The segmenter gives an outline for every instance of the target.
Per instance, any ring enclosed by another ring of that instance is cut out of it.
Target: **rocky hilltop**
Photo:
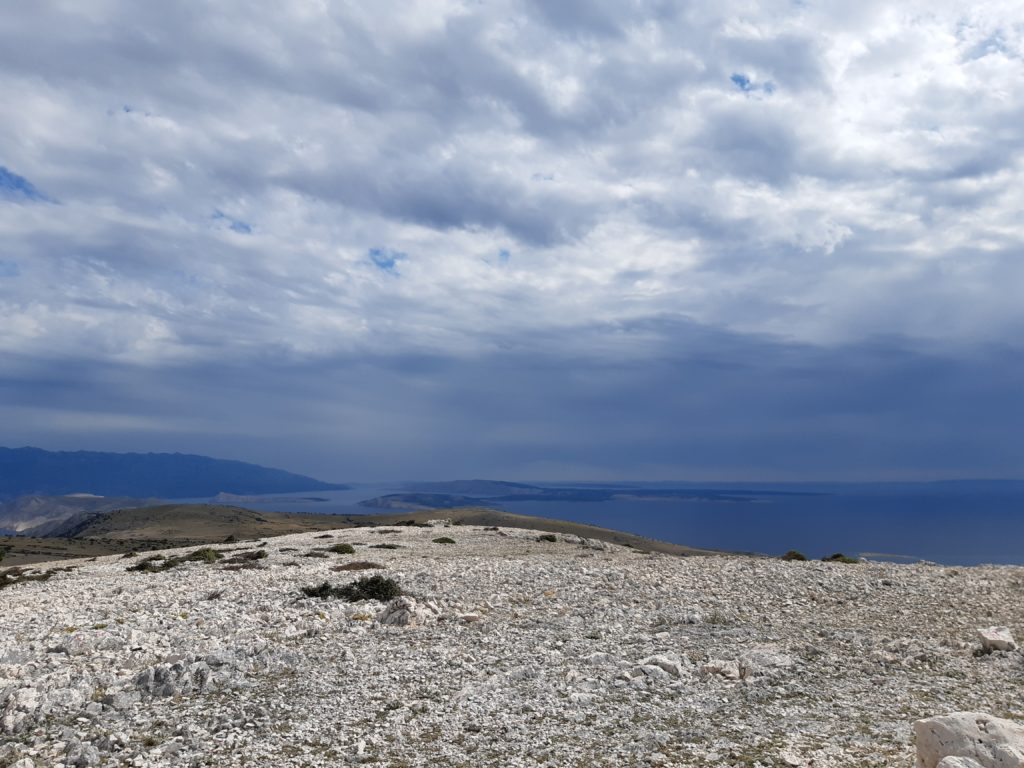
[[[794,562],[742,557],[680,557],[517,528],[445,525],[435,521],[428,525],[309,532],[256,541],[2,570],[0,577],[0,766],[520,766],[912,766],[915,760],[914,722],[933,715],[968,710],[1012,719],[1024,717],[1023,658],[1007,634],[1023,635],[1024,568]],[[921,737],[952,744],[948,728],[917,726]],[[983,648],[977,629],[1008,624],[1008,633],[989,632]],[[971,727],[990,727],[974,716]]]

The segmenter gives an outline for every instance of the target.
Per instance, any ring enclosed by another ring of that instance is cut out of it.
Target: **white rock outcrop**
[[[439,612],[436,606],[431,602],[418,603],[413,597],[401,596],[393,599],[381,610],[377,617],[377,621],[382,625],[403,626],[422,626],[436,619]]]
[[[917,753],[916,768],[963,768],[976,765],[982,768],[1024,768],[1024,726],[1014,722],[978,712],[959,712],[917,721],[914,725]],[[951,758],[962,758],[973,762],[955,762]]]
[[[982,644],[982,650],[986,652],[1001,651],[1011,651],[1016,650],[1017,646],[1012,634],[1008,628],[1003,626],[994,626],[992,627],[978,629],[978,636]]]

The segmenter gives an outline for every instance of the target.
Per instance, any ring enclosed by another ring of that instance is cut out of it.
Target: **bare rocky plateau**
[[[914,721],[957,711],[984,712],[1014,721],[1024,718],[1024,658],[1018,649],[982,653],[977,629],[1000,624],[1023,636],[1024,568],[794,562],[735,556],[677,557],[559,533],[554,543],[527,529],[432,524],[428,527],[356,528],[218,545],[223,559],[188,561],[161,572],[128,571],[143,555],[36,564],[6,574],[0,598],[0,766],[426,766],[906,766],[915,762]],[[328,582],[341,586],[369,573],[397,579],[408,596],[390,604],[305,597],[300,588]],[[383,568],[363,571],[336,570],[355,561],[373,561]],[[351,543],[356,554],[335,554],[328,546]]]

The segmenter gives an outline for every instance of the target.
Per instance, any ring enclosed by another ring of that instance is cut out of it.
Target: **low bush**
[[[787,561],[807,561],[808,559],[804,554],[796,550],[788,550],[781,558],[782,560]]]
[[[822,562],[836,562],[850,564],[856,564],[861,562],[859,558],[851,557],[839,552],[827,557],[822,558]]]
[[[408,520],[399,521],[394,523],[395,526],[422,527],[431,527],[428,523],[418,521],[410,519]]]
[[[369,561],[353,561],[342,565],[332,566],[332,570],[337,571],[355,571],[373,569],[383,569],[385,566],[381,564]]]
[[[433,543],[448,545],[449,544],[456,544],[455,540],[449,537],[439,537],[432,539]]]
[[[370,548],[383,549],[396,549],[403,548],[399,545],[388,543],[383,543],[381,544],[370,545]]]
[[[223,554],[211,548],[205,547],[184,555],[169,558],[160,554],[147,557],[132,566],[128,567],[125,571],[131,571],[151,573],[166,571],[188,562],[195,562],[212,563],[222,559]]]
[[[47,581],[53,574],[55,569],[51,569],[44,572],[35,572],[32,568],[14,566],[0,572],[0,590],[19,583],[33,581]]]
[[[537,537],[537,541],[546,542],[550,542],[552,543],[557,542],[557,537],[553,534],[542,534]]]
[[[355,554],[355,549],[351,544],[345,543],[338,543],[328,548],[329,551],[338,554]]]
[[[239,553],[226,560],[226,564],[250,564],[268,557],[267,551],[262,549]]]
[[[398,582],[393,579],[378,575],[361,578],[348,584],[340,586],[333,586],[327,581],[315,586],[302,587],[301,590],[305,596],[323,599],[338,598],[351,602],[357,602],[365,600],[376,600],[385,602],[401,595],[402,590]]]

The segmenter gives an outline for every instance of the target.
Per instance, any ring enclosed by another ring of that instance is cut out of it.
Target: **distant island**
[[[172,453],[114,453],[85,451],[53,452],[31,447],[16,448],[0,448],[0,500],[30,494],[61,496],[72,494],[91,494],[107,496],[178,498],[211,497],[221,493],[247,495],[309,491],[347,490],[350,486],[320,481],[310,477],[239,461],[216,459],[199,455]]]
[[[628,499],[634,501],[702,501],[752,503],[759,497],[821,495],[816,492],[744,489],[684,488],[648,488],[630,485],[593,487],[545,486],[489,480],[461,480],[446,482],[405,483],[406,492],[386,495],[360,501],[361,506],[378,509],[443,509],[467,506],[481,506],[498,507],[504,502],[543,501],[570,502],[598,502]]]

